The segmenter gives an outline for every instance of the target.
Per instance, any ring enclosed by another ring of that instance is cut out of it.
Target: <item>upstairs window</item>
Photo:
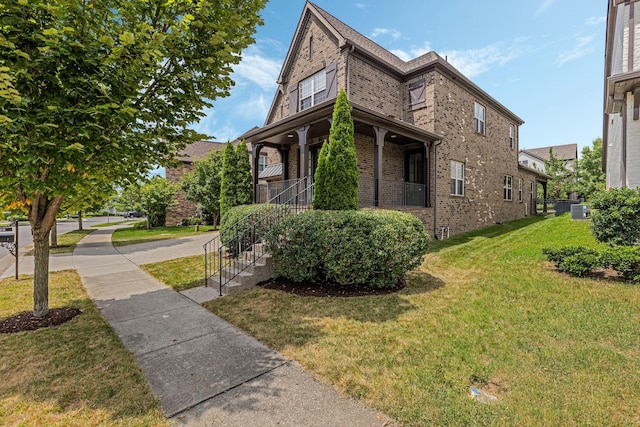
[[[423,79],[409,84],[410,111],[416,109],[424,105],[426,97],[425,92],[425,80]]]
[[[509,132],[509,145],[512,150],[515,146],[515,130],[513,125],[510,125]]]
[[[486,118],[485,113],[485,107],[482,105],[476,102],[474,109],[474,129],[475,131],[484,135],[485,133],[485,122]]]
[[[513,184],[512,183],[513,177],[509,175],[504,175],[504,180],[503,199],[507,201],[511,201],[512,199]]]
[[[451,161],[451,195],[460,196],[464,196],[464,163],[459,162],[455,161]]]
[[[326,98],[326,84],[327,82],[325,69],[298,83],[299,85],[299,111],[302,111],[323,102]]]

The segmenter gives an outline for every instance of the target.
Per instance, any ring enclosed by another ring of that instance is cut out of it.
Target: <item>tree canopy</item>
[[[234,148],[232,144],[228,143],[224,150],[222,172],[220,199],[220,209],[222,217],[231,207],[253,203],[253,191],[251,169],[246,143],[243,141]]]
[[[606,185],[606,178],[602,166],[602,160],[603,150],[601,138],[597,138],[592,141],[591,147],[585,146],[581,152],[581,159],[577,162],[576,171],[576,189],[579,195],[586,200],[590,200],[593,195],[598,192],[605,189]]]
[[[545,160],[545,173],[551,177],[548,183],[548,194],[550,198],[557,199],[564,199],[568,198],[569,193],[573,192],[573,187],[575,184],[574,173],[567,168],[564,160],[560,159],[554,154],[552,149],[550,147],[549,154],[549,160]]]
[[[166,164],[186,143],[204,137],[187,128],[204,116],[203,109],[218,97],[228,95],[232,84],[232,65],[239,63],[242,50],[252,43],[256,26],[262,23],[259,13],[267,0],[231,0],[222,2],[203,0],[176,0],[159,2],[124,0],[116,2],[103,0],[8,0],[0,2],[0,204],[22,204],[27,209],[35,245],[34,314],[40,317],[48,312],[48,255],[47,236],[64,199],[81,195],[90,180],[132,182],[158,164]]]
[[[217,225],[217,220],[220,214],[220,199],[223,157],[223,151],[214,151],[206,159],[194,162],[194,171],[184,175],[182,179],[182,188],[185,193],[186,198],[202,207],[204,215],[211,215],[213,218],[214,226]]]

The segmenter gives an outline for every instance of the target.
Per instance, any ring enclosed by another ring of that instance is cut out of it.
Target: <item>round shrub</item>
[[[273,227],[266,235],[267,249],[274,258],[275,274],[296,281],[327,282],[342,285],[352,285],[378,287],[393,287],[406,272],[419,266],[428,247],[429,237],[421,222],[411,214],[393,211],[375,210],[361,210],[357,211],[311,211],[289,216]]]
[[[598,241],[613,245],[618,245],[631,246],[640,243],[640,209],[640,188],[636,189],[621,188],[599,192],[593,197],[592,206],[595,210],[592,215],[592,223],[594,236]]]

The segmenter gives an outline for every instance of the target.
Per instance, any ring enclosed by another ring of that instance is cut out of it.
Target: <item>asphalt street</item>
[[[123,221],[122,217],[105,217],[95,217],[83,218],[83,228],[87,228],[93,225]],[[78,229],[78,220],[73,218],[68,220],[62,219],[58,220],[57,225],[57,234],[60,235]],[[30,225],[21,223],[18,228],[19,230],[19,245],[21,248],[33,242]],[[15,259],[6,248],[0,246],[0,273],[5,271],[9,266],[15,263]]]

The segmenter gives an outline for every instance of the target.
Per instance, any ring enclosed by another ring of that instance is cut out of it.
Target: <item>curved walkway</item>
[[[118,226],[96,230],[80,241],[73,254],[73,262],[88,293],[127,349],[133,353],[155,396],[160,399],[164,413],[178,425],[193,426],[373,426],[391,425],[388,417],[378,414],[355,401],[346,398],[327,386],[317,382],[296,364],[205,309],[192,300],[169,288],[138,268],[133,259],[149,258],[154,251],[169,247],[175,258],[188,255],[163,241],[137,250],[127,249],[126,257],[111,245],[111,234]]]

